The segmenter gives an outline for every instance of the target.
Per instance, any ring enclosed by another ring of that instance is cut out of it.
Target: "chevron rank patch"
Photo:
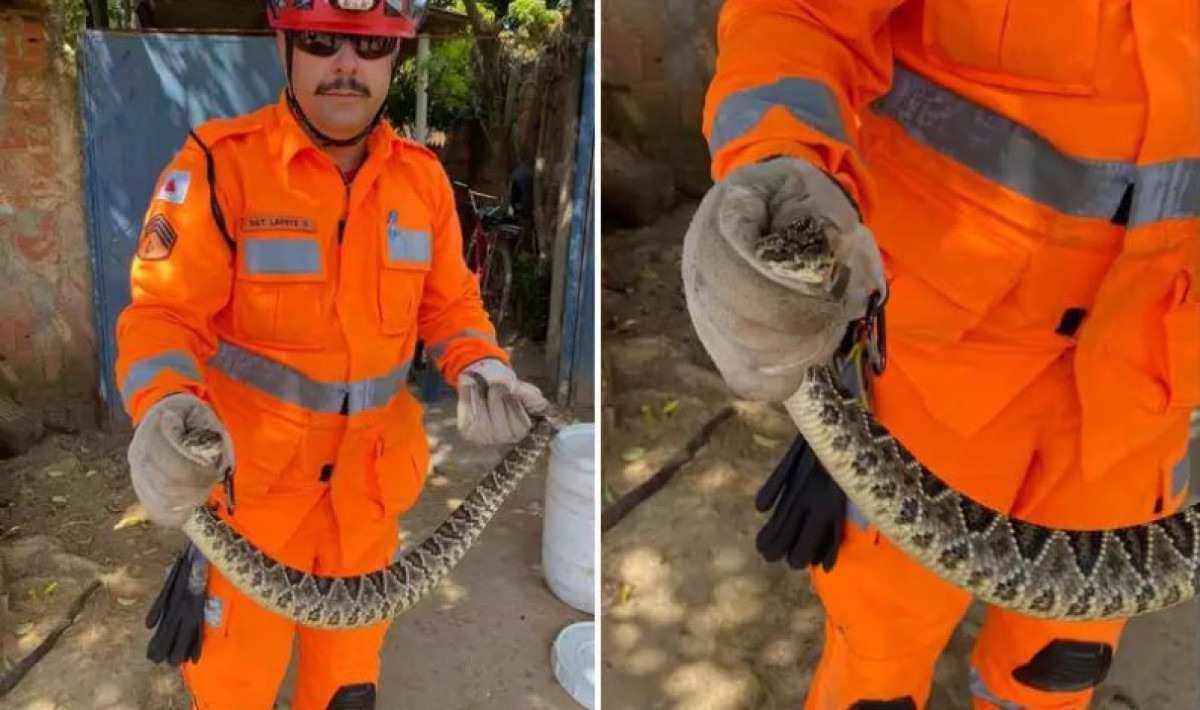
[[[137,257],[144,261],[155,261],[165,259],[169,257],[177,240],[176,232],[165,216],[160,214],[152,217],[146,225],[138,242]]]

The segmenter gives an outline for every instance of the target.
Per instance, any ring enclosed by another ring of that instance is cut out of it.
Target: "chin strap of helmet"
[[[386,107],[386,98],[373,118],[362,130],[350,138],[340,139],[334,138],[319,130],[307,117],[294,95],[292,83],[292,67],[294,50],[293,35],[291,31],[284,31],[285,43],[286,65],[285,70],[287,83],[286,98],[293,115],[298,119],[304,129],[322,146],[343,147],[355,145],[368,136],[376,127],[384,114]],[[395,60],[393,60],[393,73],[395,68]]]

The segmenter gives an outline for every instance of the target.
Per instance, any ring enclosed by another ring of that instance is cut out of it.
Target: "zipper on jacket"
[[[338,240],[339,246],[343,244],[345,227],[348,216],[348,212],[350,199],[351,185],[341,173],[339,168],[339,175],[341,175],[344,188],[343,215],[338,224]]]

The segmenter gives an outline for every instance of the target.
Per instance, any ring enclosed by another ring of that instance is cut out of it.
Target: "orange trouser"
[[[263,608],[237,590],[214,568],[210,568],[206,616],[200,661],[183,667],[185,681],[197,707],[206,710],[270,710],[290,661],[294,636],[299,638],[299,663],[296,687],[291,707],[295,710],[323,710],[340,686],[377,682],[380,666],[379,653],[388,623],[347,631],[328,631],[301,626]],[[342,560],[339,548],[339,530],[328,495],[324,495],[307,511],[277,506],[271,511],[236,508],[237,517],[264,518],[274,515],[303,518],[283,547],[270,553],[274,559],[296,568],[334,576],[362,575],[388,565],[397,543],[397,524],[374,525],[373,542],[357,560]]]
[[[1186,493],[1162,464],[1162,451],[1143,451],[1124,460],[1106,478],[1085,483],[1079,464],[1080,411],[1075,390],[1070,348],[994,419],[971,438],[961,438],[929,415],[904,371],[905,359],[917,356],[898,344],[885,374],[876,381],[873,399],[877,416],[924,464],[957,489],[991,507],[1037,523],[1067,528],[1096,529],[1143,522],[1179,506]],[[859,701],[912,698],[917,707],[924,707],[930,692],[935,662],[972,599],[969,595],[922,568],[875,531],[849,524],[835,565],[829,574],[814,566],[811,579],[827,613],[824,651],[805,705],[809,710],[845,710]],[[975,708],[1086,708],[1092,691],[1046,692],[1023,686],[1011,674],[1055,639],[1116,644],[1124,622],[1063,622],[1035,619],[990,606],[971,659]]]

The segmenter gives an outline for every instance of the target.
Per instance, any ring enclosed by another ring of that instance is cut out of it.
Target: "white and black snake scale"
[[[532,469],[563,422],[553,411],[536,417],[532,428],[479,483],[463,501],[423,542],[405,553],[389,567],[358,577],[330,577],[308,573],[277,563],[218,518],[216,512],[204,506],[195,509],[181,528],[192,543],[235,587],[264,607],[307,626],[329,629],[347,629],[365,626],[398,616],[419,602],[455,567],[523,477]],[[192,448],[201,455],[207,439],[215,435],[197,431]]]
[[[833,368],[822,366],[809,368],[798,392],[784,403],[787,411],[821,463],[863,513],[891,541],[932,572],[989,603],[1032,616],[1070,620],[1093,620],[1132,616],[1156,611],[1192,598],[1200,588],[1200,503],[1153,522],[1108,530],[1063,530],[1027,523],[992,510],[955,491],[924,466],[872,416],[861,401],[840,391]],[[787,273],[809,283],[828,283],[830,272],[826,228],[809,218],[761,239],[755,253],[777,273]]]

